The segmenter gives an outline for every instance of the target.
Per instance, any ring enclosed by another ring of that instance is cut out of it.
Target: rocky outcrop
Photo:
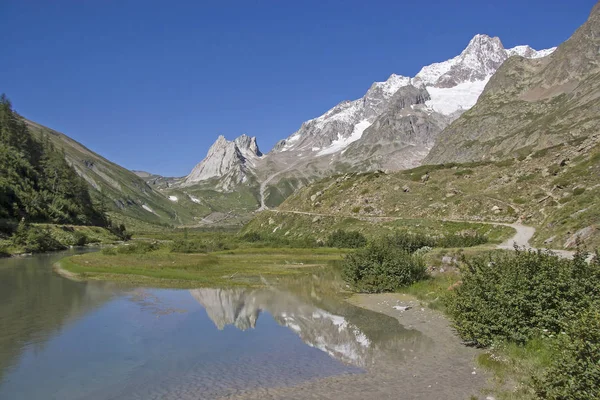
[[[223,136],[219,136],[216,142],[212,145],[203,161],[199,163],[183,181],[181,186],[188,186],[215,179],[220,180],[216,185],[218,189],[226,191],[231,190],[238,184],[246,183],[253,174],[256,162],[262,155],[259,149],[255,138],[243,135],[230,142]]]
[[[425,104],[431,98],[424,86],[416,87],[411,85],[402,88],[396,92],[387,108],[364,133],[360,139],[350,145],[344,153],[342,160],[354,159],[361,170],[373,170],[377,169],[392,170],[398,170],[416,167],[428,153],[438,135],[450,122],[451,118],[431,110]]]

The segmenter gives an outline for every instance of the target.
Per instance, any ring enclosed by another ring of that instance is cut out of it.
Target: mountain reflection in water
[[[229,324],[243,331],[257,326],[261,312],[268,312],[277,323],[288,328],[297,334],[305,344],[318,349],[345,363],[364,368],[374,365],[382,358],[394,358],[397,362],[405,358],[406,354],[429,345],[430,341],[418,331],[405,329],[392,317],[362,309],[340,301],[317,301],[275,288],[262,289],[196,289],[190,290],[191,295],[203,306],[208,316],[220,331]],[[327,311],[319,306],[328,306],[334,310]]]
[[[145,400],[186,399],[192,400],[218,398],[249,390],[290,387],[317,379],[353,374],[397,372],[398,367],[410,369],[416,352],[430,346],[431,340],[417,331],[403,328],[397,319],[353,306],[331,294],[338,293],[343,284],[332,268],[324,269],[321,273],[288,281],[278,280],[276,285],[261,289],[214,289],[176,290],[124,286],[101,282],[74,282],[52,272],[52,264],[66,254],[53,254],[0,261],[0,399],[23,400],[51,399],[72,400],[141,399]]]

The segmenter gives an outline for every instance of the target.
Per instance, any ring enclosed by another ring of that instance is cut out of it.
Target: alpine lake
[[[66,252],[0,259],[0,399],[11,400],[59,399],[64,400],[89,399],[288,399],[464,399],[477,392],[485,383],[484,374],[474,370],[476,351],[463,346],[441,314],[423,307],[414,299],[398,294],[374,295],[339,295],[345,286],[334,269],[326,267],[303,276],[262,282],[260,287],[242,287],[171,289],[102,281],[76,281],[57,273],[52,267],[58,260],[83,251]],[[399,304],[410,305],[410,309],[402,311],[392,307]]]

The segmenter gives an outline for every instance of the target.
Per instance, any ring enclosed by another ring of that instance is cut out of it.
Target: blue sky
[[[171,176],[183,176],[205,156],[207,149],[220,133],[231,139],[243,133],[256,137],[263,152],[298,129],[302,122],[321,114],[342,100],[361,97],[373,81],[385,80],[391,73],[412,76],[424,65],[451,58],[459,53],[478,32],[500,37],[506,48],[525,43],[537,49],[558,45],[586,20],[595,0],[545,1],[506,0],[501,2],[475,0],[414,2],[400,1],[309,0],[297,1],[234,1],[0,0],[0,22],[4,36],[0,61],[0,92],[5,92],[22,115],[67,134],[109,159],[129,169],[140,169]]]

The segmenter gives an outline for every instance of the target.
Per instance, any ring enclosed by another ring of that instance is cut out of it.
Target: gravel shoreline
[[[414,353],[410,349],[404,359],[380,359],[367,369],[367,374],[350,374],[308,381],[297,386],[289,387],[262,388],[257,390],[241,391],[221,398],[226,399],[319,399],[332,400],[343,399],[370,400],[383,399],[430,400],[434,399],[455,400],[464,400],[474,396],[478,398],[486,398],[480,393],[486,386],[487,374],[476,366],[475,357],[479,354],[479,350],[464,346],[451,327],[449,322],[441,313],[421,306],[418,300],[407,295],[393,293],[391,294],[366,294],[354,295],[348,300],[351,304],[394,317],[407,329],[415,329],[430,339],[427,346]],[[411,308],[404,311],[392,307],[397,305],[408,306]]]

